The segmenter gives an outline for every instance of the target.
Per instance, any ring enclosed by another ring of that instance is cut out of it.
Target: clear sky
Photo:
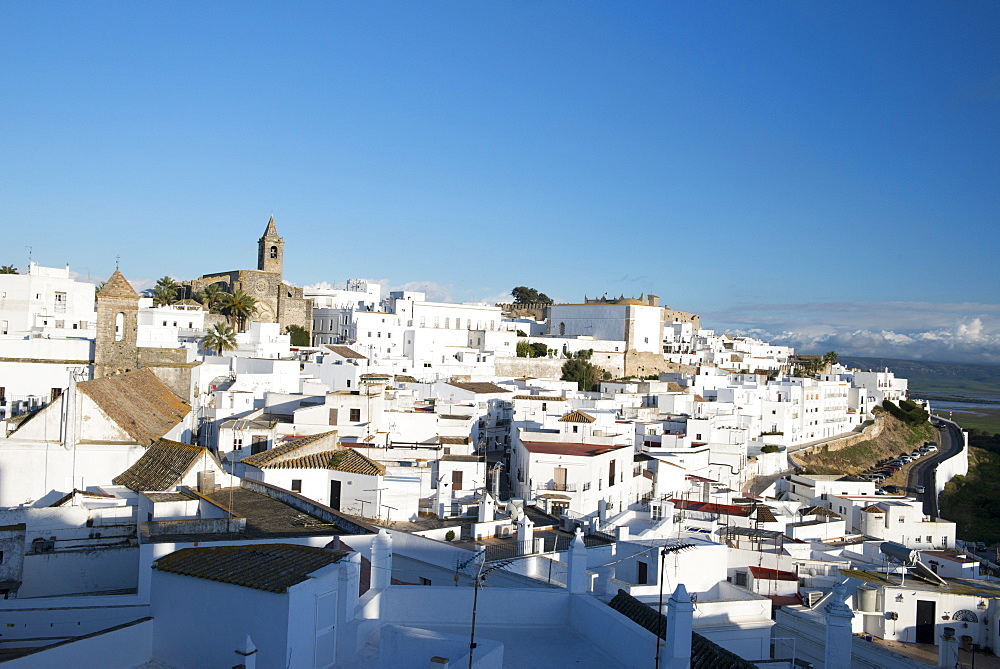
[[[35,261],[105,278],[120,254],[122,271],[140,286],[165,274],[180,278],[255,265],[257,240],[272,212],[286,243],[285,279],[300,285],[367,277],[394,286],[424,286],[432,299],[497,300],[515,285],[530,285],[561,301],[580,301],[584,295],[656,293],[671,307],[702,313],[704,326],[758,334],[806,350],[1000,363],[1000,2],[591,2],[41,2],[2,0],[0,4],[0,213],[4,238],[0,263],[26,266],[28,245]]]

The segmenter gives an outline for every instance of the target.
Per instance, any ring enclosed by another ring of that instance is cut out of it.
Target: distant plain
[[[970,364],[912,360],[842,356],[839,360],[849,367],[877,370],[887,368],[900,377],[908,379],[911,398],[930,400],[932,412],[945,416],[949,415],[964,428],[982,430],[991,434],[1000,433],[1000,364]]]

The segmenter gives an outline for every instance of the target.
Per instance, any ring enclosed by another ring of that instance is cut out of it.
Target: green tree
[[[529,344],[533,352],[531,357],[546,357],[548,353],[548,348],[546,344],[539,342]]]
[[[227,316],[231,322],[235,324],[237,328],[240,332],[244,331],[248,320],[257,312],[256,299],[242,290],[237,288],[225,295],[222,301],[222,310]]]
[[[562,380],[576,382],[580,391],[590,391],[598,389],[600,381],[605,378],[610,378],[610,374],[601,368],[583,359],[577,358],[573,358],[565,362],[562,367]]]
[[[536,303],[551,304],[552,300],[546,295],[540,292],[536,289],[524,286],[519,286],[512,289],[511,293],[514,298],[514,304],[527,304]]]
[[[285,332],[290,335],[290,342],[292,346],[311,346],[311,337],[309,331],[298,325],[288,325]]]
[[[533,351],[532,347],[530,343],[526,341],[518,341],[516,345],[516,353],[517,357],[533,357]]]
[[[839,355],[835,351],[831,351],[824,354],[822,359],[824,364],[828,366],[836,364],[839,360]]]
[[[18,274],[16,267],[12,265],[5,265],[0,267],[0,274]]]
[[[219,356],[223,351],[236,349],[236,333],[228,323],[220,322],[211,327],[200,340],[201,345],[204,349],[216,351]]]
[[[154,306],[161,306],[173,304],[176,301],[179,287],[173,279],[167,275],[158,280],[153,291],[153,298]]]
[[[210,313],[220,313],[224,297],[226,293],[221,284],[217,282],[206,285],[197,295],[197,300],[208,309]]]

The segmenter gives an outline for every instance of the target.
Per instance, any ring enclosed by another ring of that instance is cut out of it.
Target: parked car
[[[882,488],[886,494],[896,494],[899,492],[899,488],[894,485],[887,485]]]
[[[936,444],[933,442],[928,442],[927,446],[925,447],[927,448],[929,452],[934,452],[938,450]]]
[[[877,495],[886,495],[886,492],[881,488],[876,488],[875,493]]]
[[[922,454],[919,450],[915,450],[909,455],[913,458],[919,458]]]
[[[986,546],[984,542],[977,542],[976,545],[976,550],[979,551],[984,551],[986,550]]]
[[[925,487],[921,485],[918,485],[914,486],[914,492],[918,494],[924,494],[925,492]]]

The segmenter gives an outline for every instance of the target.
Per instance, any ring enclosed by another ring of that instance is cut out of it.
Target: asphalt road
[[[959,452],[964,444],[960,429],[951,423],[941,421],[942,427],[938,428],[938,451],[929,456],[924,456],[916,461],[909,471],[907,482],[907,491],[923,501],[923,510],[924,514],[933,518],[938,518],[938,502],[933,482],[933,476],[937,463]],[[916,485],[923,485],[926,492],[922,494],[915,493]]]

